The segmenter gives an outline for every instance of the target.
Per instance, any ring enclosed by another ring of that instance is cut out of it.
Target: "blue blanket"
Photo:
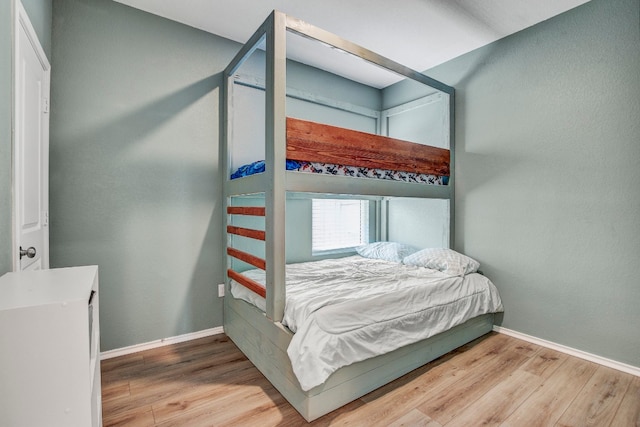
[[[251,175],[264,172],[265,170],[265,160],[260,160],[249,164],[242,166],[231,175],[231,179],[234,179]],[[286,160],[286,170],[295,170],[299,169],[301,165],[298,161]]]

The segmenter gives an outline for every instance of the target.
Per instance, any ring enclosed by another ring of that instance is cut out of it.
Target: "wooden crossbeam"
[[[227,228],[227,233],[228,233],[263,241],[265,240],[265,231],[259,230],[249,229],[247,228],[228,225]]]
[[[228,206],[227,209],[227,213],[233,215],[242,215],[261,216],[265,216],[265,207],[254,207],[232,206]]]
[[[227,247],[227,254],[235,258],[252,265],[263,270],[267,269],[266,268],[266,261],[263,259],[243,251],[231,247]]]
[[[331,163],[349,166],[375,168],[408,172],[449,176],[450,151],[446,149],[410,142],[388,137],[288,117],[287,122],[287,159],[302,161]]]
[[[245,276],[231,269],[228,269],[227,272],[228,277],[264,298],[266,298],[266,290],[264,286],[256,281]]]

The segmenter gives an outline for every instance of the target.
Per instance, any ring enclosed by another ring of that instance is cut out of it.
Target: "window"
[[[312,251],[313,255],[330,252],[343,252],[369,242],[369,202],[365,200],[333,199],[312,199]]]

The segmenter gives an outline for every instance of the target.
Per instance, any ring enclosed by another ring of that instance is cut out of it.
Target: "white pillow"
[[[445,248],[427,248],[414,253],[402,259],[403,264],[424,267],[437,270],[449,275],[456,276],[463,276],[466,274],[477,272],[480,266],[479,262],[453,250]]]
[[[395,262],[402,262],[403,259],[417,250],[416,248],[405,244],[394,242],[376,242],[357,247],[356,251],[360,256],[368,258],[385,260]]]

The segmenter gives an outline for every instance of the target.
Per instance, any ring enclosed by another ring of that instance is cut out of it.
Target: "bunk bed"
[[[453,123],[453,89],[441,83],[302,21],[274,11],[243,47],[226,69],[224,75],[225,116],[223,134],[224,190],[227,219],[227,276],[224,301],[224,331],[261,372],[307,421],[311,421],[490,331],[493,325],[493,314],[503,308],[491,282],[476,272],[478,267],[452,272],[431,265],[427,268],[408,261],[416,251],[395,260],[370,260],[360,254],[338,260],[319,261],[322,274],[329,275],[329,266],[338,263],[340,269],[363,271],[366,264],[387,271],[406,270],[407,275],[425,274],[435,281],[468,288],[483,287],[477,293],[488,292],[480,312],[456,309],[467,314],[432,333],[424,333],[416,339],[379,351],[384,345],[373,345],[374,351],[354,360],[348,360],[317,381],[301,380],[300,369],[293,366],[290,352],[306,353],[308,349],[299,350],[300,329],[286,312],[288,280],[294,276],[314,276],[307,268],[317,268],[316,262],[287,266],[285,252],[286,199],[288,193],[335,194],[341,196],[431,198],[448,200],[451,218],[454,212]],[[443,149],[286,116],[287,31],[331,46],[448,95],[449,148]],[[242,174],[240,179],[231,179],[233,134],[231,123],[235,74],[242,63],[259,49],[264,49],[265,67],[265,157],[259,173]],[[429,174],[440,178],[432,182],[420,183],[381,179],[374,182],[369,178],[304,173],[284,167],[288,162],[319,163],[405,173]],[[346,318],[351,325],[371,316],[351,316],[366,312],[374,300],[356,297],[342,313],[329,306],[325,319]],[[264,243],[264,256],[258,256],[235,246],[234,239],[238,236]],[[259,218],[265,226],[255,228],[236,225],[236,218]],[[242,204],[243,196],[260,193],[264,201],[262,207]],[[449,221],[449,247],[453,241],[453,221]],[[234,267],[237,261],[252,268],[241,271]],[[392,299],[400,300],[403,291],[397,290]],[[339,291],[349,287],[348,275]],[[302,283],[297,289],[314,286]],[[304,332],[317,338],[316,332]]]

